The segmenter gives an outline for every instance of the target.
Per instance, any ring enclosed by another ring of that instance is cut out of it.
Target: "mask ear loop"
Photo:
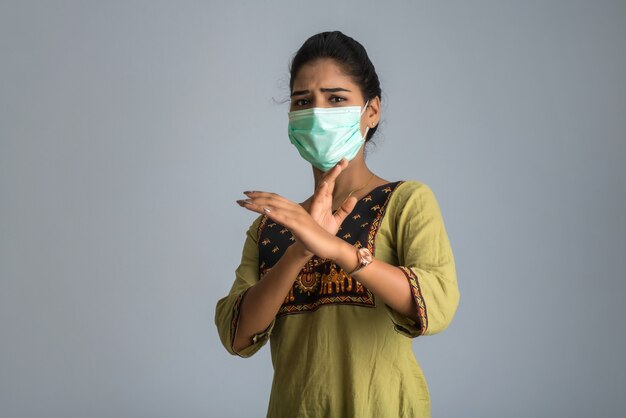
[[[365,111],[368,105],[369,101],[369,98],[366,102],[366,103],[363,108],[360,114],[361,117],[362,115]]]
[[[365,141],[367,137],[367,134],[369,130],[369,126],[367,125],[366,124],[365,134],[363,136],[363,140]],[[368,99],[362,111],[361,112],[360,117],[364,113],[369,103],[369,99]]]

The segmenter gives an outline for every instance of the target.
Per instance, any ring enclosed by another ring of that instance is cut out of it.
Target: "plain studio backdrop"
[[[268,190],[300,202],[312,192],[312,169],[299,156],[286,135],[289,60],[307,37],[323,30],[340,30],[364,44],[380,76],[383,92],[382,125],[367,158],[372,169],[387,180],[414,179],[429,184],[437,196],[455,255],[461,299],[453,324],[440,334],[415,339],[412,346],[429,383],[433,417],[619,417],[626,411],[626,324],[626,1],[231,1],[4,1],[0,3],[0,412],[3,417],[265,417],[272,376],[269,345],[248,360],[229,355],[220,344],[214,322],[215,303],[230,290],[247,229],[255,215],[235,205],[245,189]]]

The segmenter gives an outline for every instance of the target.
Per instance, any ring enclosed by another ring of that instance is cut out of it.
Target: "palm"
[[[315,192],[312,198],[309,212],[312,218],[323,228],[328,232],[334,235],[337,233],[346,216],[352,211],[356,203],[356,199],[353,197],[346,199],[337,211],[333,212],[332,208],[333,200],[333,191],[336,178],[347,165],[347,162],[341,162],[330,171],[325,178],[325,182],[320,185]]]
[[[343,217],[342,219],[332,212],[332,196],[329,200],[326,196],[314,196],[311,205],[310,214],[322,228],[323,228],[328,232],[334,235],[337,233],[343,221]]]

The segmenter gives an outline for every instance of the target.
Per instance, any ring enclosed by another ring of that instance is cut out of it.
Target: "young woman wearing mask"
[[[274,372],[267,417],[430,417],[429,387],[412,350],[412,338],[436,334],[449,326],[460,302],[454,259],[438,203],[430,187],[416,180],[388,181],[369,170],[364,157],[365,145],[376,131],[380,118],[381,91],[377,74],[363,46],[339,31],[315,34],[304,43],[292,60],[290,85],[291,101],[287,136],[302,157],[313,166],[314,194],[302,204],[266,191],[245,191],[246,199],[237,202],[241,207],[259,214],[248,230],[242,257],[230,293],[217,302],[215,320],[221,340],[228,352],[245,358],[255,354],[269,339]]]

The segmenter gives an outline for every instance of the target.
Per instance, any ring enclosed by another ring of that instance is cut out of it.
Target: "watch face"
[[[373,261],[373,256],[370,251],[366,248],[360,248],[358,251],[360,262],[363,266],[365,266],[369,264]]]

